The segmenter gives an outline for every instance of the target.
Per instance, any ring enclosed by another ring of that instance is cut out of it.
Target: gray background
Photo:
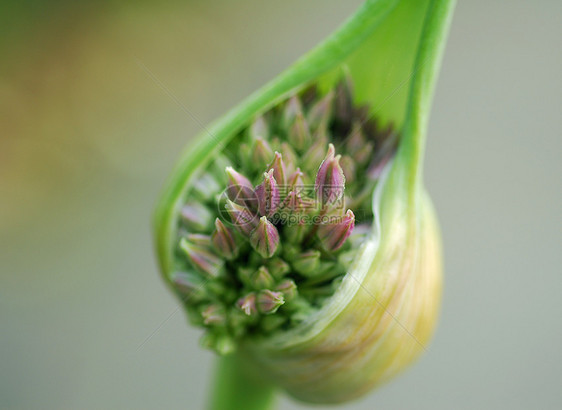
[[[313,0],[243,1],[103,3],[95,7],[57,1],[46,6],[37,1],[32,9],[1,10],[5,21],[0,72],[0,409],[202,408],[211,376],[213,355],[197,346],[199,332],[188,327],[175,302],[159,280],[151,246],[150,215],[159,191],[180,150],[200,128],[274,76],[340,24],[361,1]],[[557,409],[562,407],[561,173],[562,3],[558,1],[470,1],[458,3],[436,96],[430,128],[425,180],[438,210],[445,246],[446,278],[441,323],[427,354],[402,376],[346,409]],[[197,118],[193,120],[142,68],[147,67]],[[283,398],[281,409],[302,408],[299,404]]]

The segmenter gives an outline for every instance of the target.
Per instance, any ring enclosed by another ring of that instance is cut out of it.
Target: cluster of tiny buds
[[[369,214],[364,212],[364,224],[356,226],[356,216],[347,203],[360,210],[372,192],[382,161],[388,159],[391,149],[387,147],[387,155],[380,156],[366,127],[357,118],[360,111],[352,105],[351,88],[344,84],[343,89],[320,98],[314,93],[293,96],[284,103],[260,117],[226,150],[229,155],[221,155],[195,180],[189,201],[182,207],[178,252],[184,266],[172,275],[172,282],[185,303],[191,322],[207,329],[202,344],[221,353],[232,351],[243,336],[265,334],[301,321],[326,298],[332,295],[346,269],[358,242],[368,230]],[[338,155],[335,144],[340,145],[342,153]]]

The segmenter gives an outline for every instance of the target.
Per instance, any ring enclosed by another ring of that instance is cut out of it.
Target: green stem
[[[413,70],[414,79],[411,85],[406,124],[404,128],[402,139],[396,161],[402,162],[407,173],[406,175],[408,191],[417,193],[421,187],[424,152],[430,111],[435,87],[453,11],[455,4],[455,0],[432,0],[429,5]]]
[[[236,354],[220,357],[217,364],[215,382],[209,408],[211,410],[267,410],[273,408],[275,396],[275,391],[272,385],[252,373],[250,369],[246,367],[242,358]]]

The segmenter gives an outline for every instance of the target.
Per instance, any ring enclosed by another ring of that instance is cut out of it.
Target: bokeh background
[[[190,328],[158,276],[151,241],[150,216],[159,191],[180,150],[205,125],[281,71],[340,24],[360,4],[360,0],[125,1],[78,2],[73,1],[3,1],[0,6],[0,409],[203,409],[212,372],[212,354],[197,347],[199,332]],[[401,377],[346,409],[560,409],[562,405],[562,251],[561,247],[562,51],[561,1],[473,0],[458,3],[434,105],[426,163],[426,180],[440,216],[446,253],[446,280],[441,324],[427,354]],[[280,409],[301,409],[299,404],[283,398]]]

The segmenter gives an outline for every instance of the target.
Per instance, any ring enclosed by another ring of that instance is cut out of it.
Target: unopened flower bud
[[[344,216],[343,216],[341,221],[334,223],[328,223],[320,225],[317,233],[318,237],[324,248],[329,251],[334,251],[342,247],[346,240],[351,234],[355,225],[355,216],[351,210],[348,210]]]
[[[221,275],[224,267],[224,262],[221,258],[214,254],[207,248],[190,243],[184,238],[180,242],[180,248],[184,251],[192,265],[199,271],[209,277],[217,277]]]
[[[310,147],[307,151],[303,156],[303,162],[306,172],[317,172],[321,163],[325,157],[326,138],[318,138]]]
[[[212,234],[211,239],[216,251],[221,255],[227,259],[232,259],[236,257],[238,252],[238,247],[235,240],[234,236],[230,229],[226,227],[222,221],[217,217],[215,220],[215,229]]]
[[[295,270],[302,275],[307,276],[313,273],[318,269],[321,255],[320,251],[314,250],[309,250],[295,256],[293,262],[292,260],[292,265]]]
[[[269,127],[267,122],[263,116],[258,116],[254,121],[250,127],[249,132],[250,130],[250,135],[254,140],[259,138],[263,140],[269,137]]]
[[[259,220],[256,214],[251,211],[246,207],[235,203],[227,199],[225,206],[226,212],[228,213],[231,220],[236,229],[242,234],[248,237],[257,225]]]
[[[253,316],[257,315],[256,296],[255,292],[251,292],[237,301],[237,307],[248,316]]]
[[[328,152],[317,173],[315,184],[315,189],[323,206],[336,203],[343,197],[345,182],[345,177],[342,169],[339,163],[340,156],[335,156],[335,149],[333,144],[329,144]]]
[[[268,270],[275,279],[279,279],[284,277],[291,269],[288,263],[284,261],[284,260],[280,258],[275,257],[268,260],[267,263]]]
[[[291,302],[296,296],[298,292],[297,290],[297,286],[293,280],[289,279],[286,279],[282,281],[275,287],[275,290],[282,293],[284,298],[286,302]]]
[[[285,302],[284,298],[282,293],[269,290],[263,290],[258,293],[257,300],[257,306],[260,313],[265,314],[272,314],[276,312]]]
[[[309,145],[311,141],[311,135],[309,126],[303,114],[297,114],[293,124],[289,132],[289,141],[297,150],[301,151],[306,149]]]
[[[289,173],[289,174],[293,172],[299,162],[299,159],[293,148],[286,142],[282,142],[280,146],[280,152],[282,156],[285,167],[285,172]]]
[[[285,107],[283,115],[283,124],[285,129],[290,129],[295,120],[296,116],[302,114],[302,105],[300,101],[298,96],[294,96],[290,97]]]
[[[279,234],[277,228],[264,216],[260,218],[257,228],[250,234],[250,242],[253,248],[264,258],[271,258],[276,251],[279,245]]]
[[[356,163],[350,156],[346,155],[341,157],[340,161],[340,165],[343,171],[345,178],[345,184],[349,185],[354,183],[356,179]]]
[[[209,248],[212,246],[211,243],[211,238],[209,235],[203,234],[192,233],[188,233],[185,237],[186,237],[187,241],[195,245],[197,245],[201,246],[205,248]]]
[[[263,169],[265,167],[271,162],[274,155],[274,153],[269,144],[263,138],[259,137],[255,141],[251,158],[252,160],[252,166],[257,170]]]
[[[286,182],[286,169],[285,164],[283,160],[282,154],[278,152],[275,152],[273,162],[268,166],[267,172],[273,169],[273,176],[276,181],[278,185],[284,185]]]
[[[181,213],[182,220],[187,228],[187,229],[195,231],[203,231],[207,229],[212,223],[212,213],[203,205],[197,202],[192,202],[187,204],[182,208]]]
[[[220,326],[224,325],[226,322],[226,312],[224,306],[217,304],[211,304],[206,306],[201,310],[201,314],[203,318],[205,325]]]
[[[253,288],[259,290],[273,287],[275,281],[274,279],[265,266],[261,266],[251,277],[250,281]]]
[[[336,87],[335,98],[335,104],[334,115],[336,120],[341,124],[345,124],[349,123],[352,118],[353,114],[353,105],[352,96],[353,92],[351,83],[347,77],[348,76],[344,76],[344,80],[339,82]]]
[[[269,217],[273,216],[279,207],[280,195],[277,183],[273,175],[273,168],[269,172],[265,173],[263,182],[256,188],[255,192],[257,197],[260,215]]]
[[[206,281],[200,276],[192,272],[174,272],[171,276],[172,282],[177,290],[185,297],[185,301],[189,303],[197,303],[205,299],[207,296],[205,285]]]
[[[287,188],[291,191],[295,192],[296,193],[301,193],[305,186],[304,179],[304,173],[299,169],[301,168],[296,168],[296,169],[290,176],[288,180]]]
[[[226,172],[228,179],[228,183],[226,192],[229,199],[237,204],[246,206],[252,210],[256,205],[256,199],[252,183],[243,175],[235,170],[231,167],[227,167]]]
[[[211,173],[207,172],[202,175],[195,180],[193,187],[193,192],[194,196],[201,200],[207,201],[213,198],[217,194],[221,191],[221,186],[215,177]]]
[[[303,199],[300,193],[292,191],[287,194],[285,199],[280,207],[283,212],[288,215],[301,213],[305,208]]]

